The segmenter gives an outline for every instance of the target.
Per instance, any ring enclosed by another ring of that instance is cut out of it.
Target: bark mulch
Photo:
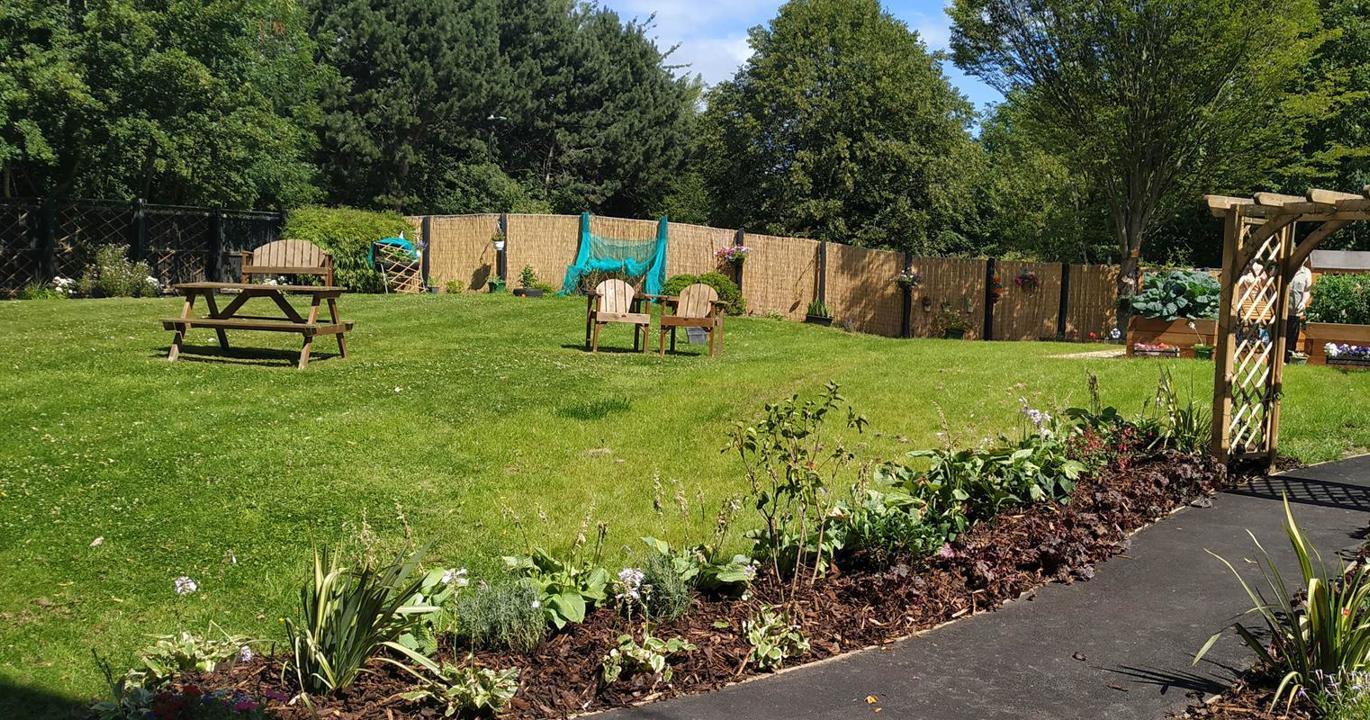
[[[1225,469],[1208,458],[1168,454],[1137,461],[1125,470],[1107,470],[1081,479],[1068,505],[1039,504],[981,523],[959,538],[949,553],[879,572],[835,572],[800,590],[793,601],[794,616],[811,642],[811,651],[797,662],[808,662],[895,640],[969,614],[992,609],[1050,581],[1070,582],[1092,578],[1094,565],[1128,549],[1130,533],[1217,490],[1228,482]],[[596,610],[583,623],[551,637],[530,653],[477,653],[477,661],[486,667],[521,667],[520,688],[506,717],[519,719],[565,717],[589,711],[710,690],[756,674],[745,661],[749,648],[742,631],[743,622],[758,606],[778,597],[774,582],[762,580],[747,600],[700,601],[683,619],[651,628],[656,638],[685,637],[699,649],[675,658],[672,685],[654,684],[651,676],[638,676],[606,688],[600,685],[600,661],[621,635],[641,629],[610,609]],[[319,718],[439,718],[441,711],[408,703],[397,696],[411,685],[401,672],[378,663],[356,685],[337,696],[313,698],[315,707],[273,705],[281,717],[296,720]],[[237,688],[256,695],[297,693],[294,685],[283,677],[279,658],[261,657],[212,674],[185,679],[206,688]],[[461,659],[466,651],[447,647],[444,653]]]

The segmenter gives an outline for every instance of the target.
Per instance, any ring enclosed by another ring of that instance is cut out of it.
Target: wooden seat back
[[[697,318],[701,319],[711,317],[715,309],[715,304],[719,299],[717,291],[711,286],[701,283],[695,283],[684,288],[679,294],[674,315],[684,318]]]
[[[251,276],[258,275],[314,275],[322,277],[326,285],[333,285],[333,259],[331,255],[310,242],[290,239],[284,239],[268,243],[248,253],[243,253],[242,282],[250,282]]]
[[[599,283],[594,290],[597,297],[596,311],[602,313],[627,314],[632,312],[635,292],[631,285],[620,279],[610,279]]]

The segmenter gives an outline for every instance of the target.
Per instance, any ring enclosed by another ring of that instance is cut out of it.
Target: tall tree
[[[691,118],[699,91],[696,80],[675,77],[665,63],[665,56],[646,35],[647,24],[634,21],[624,22],[613,12],[570,0],[502,0],[500,46],[511,72],[511,92],[495,116],[502,119],[491,130],[497,135],[502,166],[562,213],[584,210],[632,216],[643,214],[662,205],[684,168]]]
[[[754,53],[732,81],[720,84],[709,94],[704,133],[711,148],[702,168],[716,208],[716,221],[770,232],[800,234],[853,244],[894,246],[925,253],[963,250],[966,242],[957,232],[962,214],[972,207],[968,181],[983,159],[968,134],[972,106],[952,88],[916,33],[881,8],[877,0],[791,0],[767,26],[754,28],[749,38]]]
[[[312,198],[312,124],[317,118],[313,89],[318,75],[300,6],[290,0],[13,0],[0,14],[0,154],[6,195],[75,195],[121,198],[137,196],[158,202],[210,204],[238,207],[287,205]]]
[[[1185,194],[1211,185],[1217,177],[1231,183],[1272,175],[1278,167],[1298,162],[1303,127],[1323,110],[1295,83],[1322,39],[1315,0],[956,0],[949,11],[954,23],[952,45],[958,65],[1006,93],[1022,92],[1036,133],[1076,171],[1104,189],[1123,268],[1119,296],[1131,296],[1143,243],[1168,200],[1196,201]]]

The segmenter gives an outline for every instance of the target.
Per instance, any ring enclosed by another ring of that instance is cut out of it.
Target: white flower
[[[248,645],[242,645],[239,650],[238,657],[239,661],[244,663],[249,662],[253,659],[254,653]]]
[[[194,580],[187,576],[179,576],[174,581],[174,586],[175,592],[179,595],[188,595],[197,592],[198,586]]]
[[[641,598],[641,591],[642,585],[645,575],[641,570],[634,568],[624,568],[618,575],[619,581],[624,586],[624,590],[619,597],[626,597],[636,601]]]
[[[1327,357],[1334,358],[1339,355],[1339,350],[1335,343],[1329,343],[1325,344],[1324,351]]]
[[[1110,331],[1109,336],[1112,340],[1117,340],[1121,337],[1121,333],[1119,329],[1115,327]]]
[[[542,607],[540,601],[536,600],[534,600],[530,606],[534,609],[539,609]]]
[[[466,587],[469,585],[468,572],[466,568],[461,568],[456,571],[454,576],[452,579],[458,587]]]
[[[743,573],[749,581],[755,577],[756,573],[756,566],[754,562],[751,562],[743,566],[742,571]]]

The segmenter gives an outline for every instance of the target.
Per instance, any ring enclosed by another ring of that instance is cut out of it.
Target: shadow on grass
[[[85,717],[91,701],[57,694],[45,689],[16,685],[6,680],[0,679],[0,717],[9,720],[68,720]]]
[[[634,349],[630,346],[607,345],[601,344],[598,349],[598,353],[605,354],[629,354],[644,355],[642,349]],[[578,350],[590,355],[590,350],[582,343],[566,343],[561,346],[563,349]]]
[[[198,346],[184,345],[177,361],[252,366],[283,367],[295,367],[299,359],[299,350],[289,350],[276,348],[232,347],[226,350],[214,345]],[[316,349],[311,352],[310,363],[340,357],[340,352],[320,352]],[[165,360],[167,349],[158,349],[152,356]]]

